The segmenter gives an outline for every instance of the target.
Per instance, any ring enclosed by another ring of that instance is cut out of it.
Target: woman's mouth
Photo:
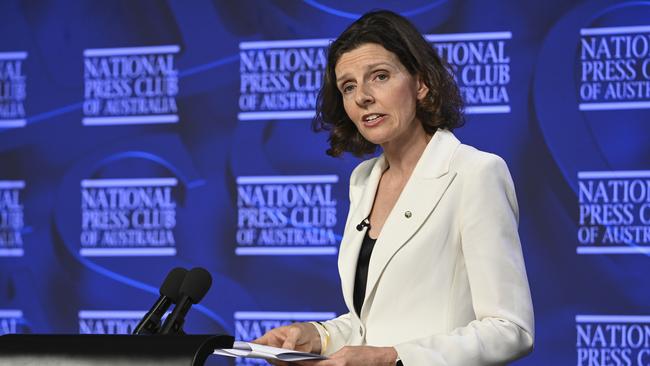
[[[362,121],[364,126],[367,127],[372,127],[376,126],[382,122],[385,119],[386,115],[382,114],[375,113],[371,114],[367,114],[362,117]]]

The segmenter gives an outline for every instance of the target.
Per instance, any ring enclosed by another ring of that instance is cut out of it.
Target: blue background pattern
[[[462,142],[502,156],[508,164],[516,186],[520,209],[520,232],[536,314],[536,351],[520,365],[568,365],[576,363],[576,314],[650,314],[649,271],[647,255],[577,255],[578,171],[643,170],[650,166],[650,112],[646,109],[588,112],[578,110],[579,33],[581,28],[650,24],[650,1],[498,1],[461,0],[345,1],[323,0],[155,1],[7,0],[0,2],[0,52],[27,51],[23,72],[27,78],[26,127],[0,129],[0,180],[24,180],[24,257],[0,257],[0,309],[21,309],[24,315],[23,331],[35,333],[77,333],[79,310],[146,310],[155,299],[160,282],[171,267],[205,267],[214,275],[214,286],[203,301],[188,317],[187,332],[234,333],[233,314],[238,311],[345,312],[334,256],[235,256],[235,236],[237,228],[237,176],[251,176],[336,174],[340,178],[334,194],[338,202],[337,234],[341,235],[347,209],[347,177],[360,160],[351,156],[335,159],[325,156],[326,135],[312,133],[309,120],[237,121],[240,83],[239,43],[251,41],[334,38],[356,17],[373,8],[389,8],[409,18],[425,34],[512,31],[507,50],[510,58],[510,113],[468,114],[466,126],[455,132]],[[146,257],[81,257],[79,253],[79,182],[85,178],[174,176],[178,179],[176,240],[178,255]],[[84,89],[84,49],[147,46],[151,45],[180,45],[175,61],[179,71],[178,124],[82,126]]]

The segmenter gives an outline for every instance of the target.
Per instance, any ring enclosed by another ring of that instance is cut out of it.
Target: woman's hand
[[[276,328],[271,330],[259,338],[253,341],[253,343],[282,348],[296,350],[302,352],[307,352],[320,354],[321,350],[321,342],[319,333],[315,326],[310,323],[295,323],[290,325]]]
[[[395,366],[398,354],[393,347],[352,346],[345,346],[325,360],[314,362],[312,361],[299,363],[300,365],[311,366]]]
[[[310,323],[295,323],[290,325],[276,328],[268,332],[261,337],[252,342],[269,346],[295,350],[303,352],[308,352],[320,354],[321,350],[321,340],[316,326]],[[350,346],[346,346],[330,356],[327,360],[317,361],[296,362],[297,365],[314,366],[355,366],[359,365],[388,366],[394,366],[398,355],[394,347]],[[287,365],[287,363],[274,361],[273,364],[278,365]]]

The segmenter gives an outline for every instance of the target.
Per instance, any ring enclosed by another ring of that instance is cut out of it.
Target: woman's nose
[[[361,86],[357,88],[356,103],[360,106],[366,106],[373,103],[374,102],[374,98],[371,92],[369,91],[367,87]]]

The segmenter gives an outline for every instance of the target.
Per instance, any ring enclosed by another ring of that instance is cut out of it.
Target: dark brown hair
[[[403,17],[391,11],[381,10],[367,13],[350,25],[330,46],[328,50],[327,63],[323,83],[317,99],[316,112],[312,125],[315,131],[329,131],[329,147],[327,154],[336,157],[348,151],[357,156],[375,153],[377,146],[364,138],[345,112],[342,97],[336,83],[335,67],[342,54],[353,50],[364,44],[372,43],[380,45],[395,54],[411,75],[420,77],[429,90],[425,98],[416,104],[416,116],[427,134],[433,134],[439,127],[451,130],[464,124],[463,102],[449,65],[441,59],[412,23]]]

